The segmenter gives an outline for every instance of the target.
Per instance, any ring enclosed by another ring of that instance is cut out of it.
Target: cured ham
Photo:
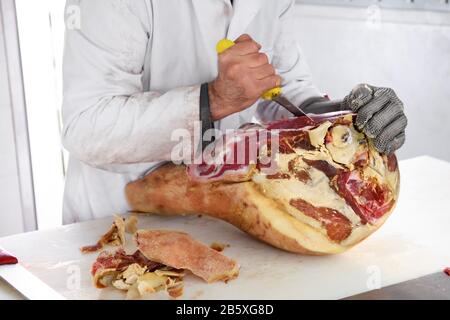
[[[384,155],[375,150],[370,139],[353,126],[354,114],[341,112],[316,116],[295,118],[273,122],[263,126],[251,126],[244,130],[238,130],[225,136],[233,138],[222,144],[221,152],[216,153],[216,161],[184,166],[169,164],[126,186],[126,195],[132,210],[139,213],[176,215],[203,214],[225,220],[251,235],[276,247],[293,252],[318,255],[340,253],[350,248],[367,237],[381,226],[393,211],[399,195],[399,169],[395,155]],[[236,161],[239,151],[246,155]],[[257,152],[252,148],[252,144],[257,146]]]
[[[238,276],[239,270],[238,264],[233,260],[223,255],[217,251],[195,240],[186,233],[173,231],[160,231],[145,230],[136,232],[135,240],[139,250],[146,258],[180,269],[187,269],[204,280],[209,283],[217,281],[228,281]]]

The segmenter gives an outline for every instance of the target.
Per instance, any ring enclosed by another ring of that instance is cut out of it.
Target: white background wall
[[[18,173],[18,169],[16,159],[15,139],[9,83],[6,60],[5,43],[2,19],[0,14],[0,236],[18,233],[23,231],[23,227],[21,214],[22,214]]]
[[[400,98],[404,101],[409,122],[406,145],[397,153],[402,159],[427,154],[450,161],[450,12],[379,10],[375,7],[368,8],[359,8],[310,5],[297,5],[297,20],[298,38],[311,69],[316,84],[333,98],[340,98],[347,94],[356,83],[365,82],[380,86],[388,86],[395,89]]]

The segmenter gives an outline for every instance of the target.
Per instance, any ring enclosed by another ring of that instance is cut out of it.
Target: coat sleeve
[[[67,23],[65,45],[63,73],[64,93],[62,110],[64,126],[62,136],[64,146],[74,157],[92,166],[101,168],[113,165],[169,160],[172,149],[180,141],[171,141],[171,135],[175,129],[183,130],[194,137],[194,121],[199,120],[199,102],[200,86],[181,87],[165,92],[144,92],[142,81],[145,54],[151,33],[151,22],[148,17],[145,0],[94,0],[84,1],[68,0],[65,12],[73,12],[75,16],[66,18]],[[79,19],[76,23],[72,19]]]
[[[286,1],[280,1],[280,10],[278,21],[278,30],[273,53],[272,64],[282,78],[282,89],[283,93],[290,101],[299,106],[308,99],[322,96],[321,92],[313,85],[311,74],[300,46],[296,38],[295,9],[295,0],[288,0]],[[258,121],[265,122],[286,117],[290,117],[293,115],[274,102],[266,101],[262,101],[258,104],[255,117]]]

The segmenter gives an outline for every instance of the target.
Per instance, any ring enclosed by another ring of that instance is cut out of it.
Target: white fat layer
[[[289,204],[290,200],[300,198],[309,203],[317,207],[327,207],[338,211],[345,216],[355,225],[360,223],[360,218],[346,202],[343,198],[334,191],[330,186],[329,178],[322,172],[310,166],[301,160],[299,156],[312,160],[324,160],[338,168],[342,167],[338,164],[334,163],[329,154],[325,148],[320,148],[320,151],[308,151],[301,149],[296,149],[294,154],[279,154],[277,161],[280,172],[289,173],[289,162],[297,157],[300,161],[296,161],[296,167],[306,169],[311,177],[311,181],[305,183],[295,178],[279,180],[273,179],[266,179],[266,176],[257,174],[253,177],[253,181],[258,184],[263,192],[268,196],[282,203],[285,208],[290,214],[298,219],[315,227],[319,227],[322,225],[317,220],[306,216]]]
[[[290,205],[290,200],[299,198],[317,207],[327,207],[338,211],[348,218],[355,226],[360,222],[360,218],[354,212],[346,203],[344,199],[340,196],[330,187],[328,177],[322,172],[313,168],[307,169],[311,177],[311,181],[304,183],[295,178],[279,180],[273,179],[267,179],[263,176],[257,175],[252,180],[259,185],[264,193],[269,197],[276,199],[284,205],[287,211],[298,219],[313,226],[317,227],[321,226],[320,222],[312,218],[306,216]]]
[[[316,128],[309,131],[309,136],[311,144],[315,147],[319,147],[324,145],[324,140],[329,128],[332,126],[332,122],[326,121]]]
[[[350,246],[361,241],[362,240],[372,233],[376,228],[377,227],[367,224],[366,225],[362,225],[356,228],[355,227],[349,237],[343,240],[340,244],[344,246]]]
[[[284,234],[288,237],[296,239],[303,247],[309,250],[320,253],[339,253],[344,251],[345,247],[337,243],[329,241],[327,235],[322,232],[316,232],[319,230],[306,223],[302,223],[301,221],[290,215],[283,209],[275,205],[275,203],[265,196],[260,196],[260,191],[255,193],[250,193],[252,197],[256,197],[253,202],[258,204],[261,213],[271,224],[274,228]]]
[[[362,134],[358,132],[351,126],[337,125],[331,129],[332,141],[331,143],[325,144],[335,162],[347,165],[351,164],[353,160],[358,149],[358,141],[363,138]]]
[[[387,157],[381,155],[372,148],[370,150],[370,157],[371,165],[366,167],[364,170],[364,177],[372,177],[376,178],[379,182],[383,184],[387,184],[391,190],[397,190],[399,186],[399,171],[390,172],[387,167],[386,163],[388,159],[383,159],[383,157]],[[397,199],[396,195],[394,195],[394,199]]]

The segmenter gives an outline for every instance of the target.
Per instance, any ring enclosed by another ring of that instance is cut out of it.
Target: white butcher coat
[[[70,154],[64,194],[64,222],[68,223],[124,213],[129,210],[124,194],[124,188],[127,183],[138,178],[157,164],[170,159],[171,149],[180,142],[170,140],[173,130],[183,128],[194,134],[194,121],[199,120],[199,100],[200,84],[214,80],[217,74],[217,56],[214,45],[222,38],[235,39],[243,33],[249,34],[259,43],[271,62],[283,79],[282,87],[285,95],[297,105],[311,97],[322,95],[311,83],[310,75],[303,56],[295,37],[295,25],[293,19],[295,9],[293,0],[235,0],[233,6],[226,0],[68,0],[66,9],[67,26],[64,57],[63,144]],[[261,101],[245,111],[230,116],[216,123],[218,129],[235,128],[247,122],[279,117],[285,112],[273,103]]]

